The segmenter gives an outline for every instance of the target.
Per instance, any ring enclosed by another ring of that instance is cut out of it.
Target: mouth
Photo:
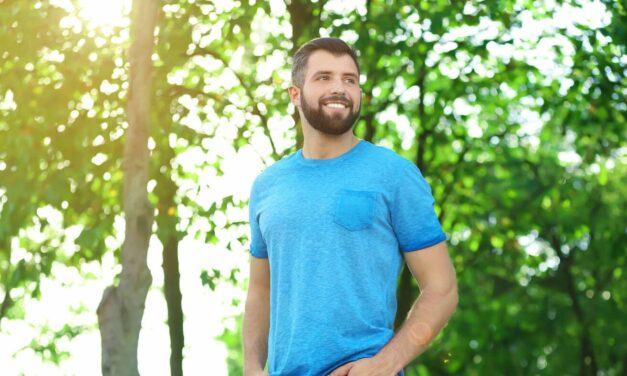
[[[349,105],[348,101],[336,100],[329,100],[322,103],[326,107],[334,109],[345,109],[349,107]]]

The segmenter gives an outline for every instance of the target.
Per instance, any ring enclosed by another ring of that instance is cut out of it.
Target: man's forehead
[[[317,72],[331,72],[341,74],[353,74],[357,77],[358,73],[357,67],[353,59],[348,54],[336,55],[324,50],[319,50],[312,53],[309,57],[307,64],[307,76],[311,76]]]

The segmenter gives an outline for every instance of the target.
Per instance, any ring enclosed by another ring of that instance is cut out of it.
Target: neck
[[[304,132],[304,141],[302,154],[305,159],[329,159],[337,157],[351,150],[360,140],[353,135],[352,130],[341,135],[329,135],[319,132]]]

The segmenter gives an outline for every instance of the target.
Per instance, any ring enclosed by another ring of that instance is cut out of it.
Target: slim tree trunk
[[[173,234],[164,245],[163,256],[164,284],[164,289],[168,311],[168,323],[170,336],[171,348],[170,364],[172,376],[183,376],[182,366],[184,341],[184,334],[183,329],[184,319],[182,309],[182,296],[180,286],[180,278],[178,254],[178,249],[179,239]]]
[[[11,291],[13,288],[11,281],[13,280],[12,273],[15,273],[15,269],[11,268],[12,265],[8,265],[6,269],[2,270],[3,273],[7,273],[7,275],[11,275],[11,277],[6,279],[6,283],[3,287],[5,291],[5,295],[0,304],[0,330],[3,319],[7,313],[8,309],[12,306],[13,302],[10,295]],[[7,241],[5,247],[1,247],[0,248],[0,252],[5,248],[7,251],[7,255],[6,259],[11,260],[12,247],[9,241]]]
[[[110,286],[105,289],[97,312],[102,342],[102,372],[104,376],[113,376],[138,375],[137,347],[146,298],[152,279],[147,264],[147,252],[153,224],[153,209],[147,198],[147,187],[149,168],[149,151],[147,147],[149,131],[152,63],[151,59],[154,41],[154,29],[157,7],[157,0],[134,0],[132,10],[131,33],[131,45],[128,56],[130,62],[129,83],[129,98],[127,106],[128,126],[123,160],[124,176],[123,204],[126,224],[124,241],[121,252],[122,269],[118,286]]]
[[[168,314],[168,322],[171,349],[170,364],[171,376],[183,376],[182,366],[184,342],[184,317],[182,309],[182,295],[180,285],[180,275],[178,253],[178,248],[180,236],[176,229],[179,219],[176,213],[175,197],[177,192],[177,186],[170,178],[173,172],[168,168],[164,172],[157,175],[157,185],[154,192],[157,196],[159,204],[159,210],[156,218],[157,226],[157,235],[163,246],[164,295],[166,299]],[[170,165],[174,158],[174,151],[164,144],[161,156],[165,162],[166,167]]]

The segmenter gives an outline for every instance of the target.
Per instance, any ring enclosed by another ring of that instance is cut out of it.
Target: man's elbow
[[[446,309],[449,314],[449,316],[453,314],[456,309],[458,305],[459,301],[458,287],[456,282],[454,279],[447,284],[446,288],[440,289],[440,298],[442,302],[446,305]]]
[[[454,280],[449,282],[441,281],[438,285],[432,284],[425,287],[421,293],[421,298],[426,302],[439,306],[442,313],[442,316],[448,318],[453,314],[457,307],[459,299],[457,284]]]

